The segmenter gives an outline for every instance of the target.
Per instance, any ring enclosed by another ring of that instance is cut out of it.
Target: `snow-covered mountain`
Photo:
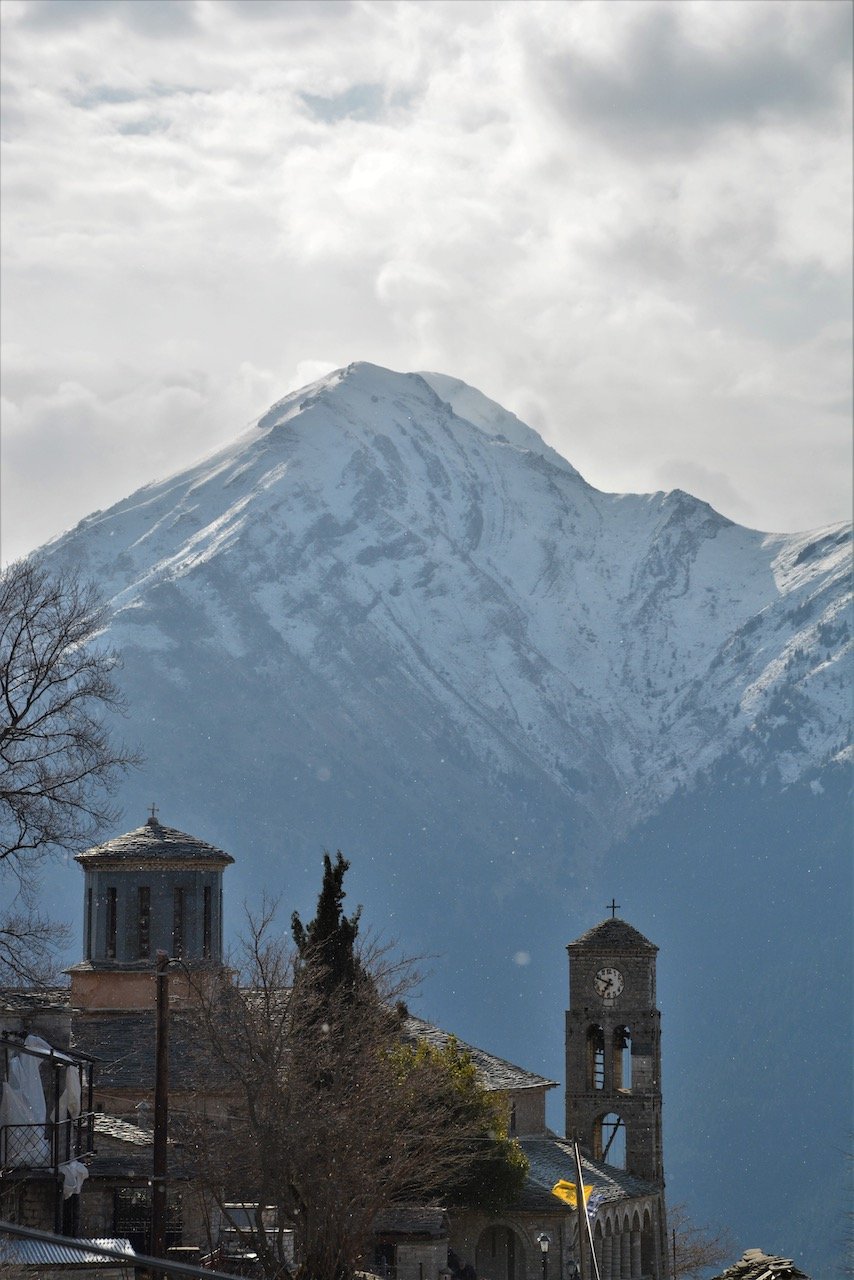
[[[281,400],[228,447],[98,514],[43,549],[48,558],[72,560],[97,579],[115,609],[110,638],[122,651],[134,736],[148,756],[144,773],[127,783],[128,823],[136,826],[153,798],[165,819],[235,853],[234,900],[273,880],[290,906],[310,907],[321,848],[341,846],[353,860],[353,889],[371,917],[413,950],[440,954],[426,988],[431,1010],[464,1036],[561,1078],[561,1011],[567,1002],[561,946],[600,917],[606,898],[632,884],[623,914],[657,942],[679,974],[661,987],[678,993],[692,971],[707,982],[717,949],[754,955],[755,939],[734,936],[739,902],[806,900],[794,881],[816,839],[826,866],[839,867],[848,826],[839,797],[850,717],[850,538],[843,525],[801,535],[767,535],[737,526],[688,494],[612,495],[596,491],[529,427],[469,386],[440,374],[399,374],[357,363]],[[748,870],[768,816],[802,800],[816,809],[802,838],[776,841],[761,883]],[[745,992],[719,990],[685,1009],[666,1037],[696,1036],[706,1016],[742,1018]],[[692,849],[737,809],[744,821],[714,852],[715,873],[696,903]],[[690,1143],[667,1132],[684,1196],[709,1194]],[[703,951],[686,934],[687,955],[667,953],[693,911],[716,924]],[[777,960],[774,945],[761,953],[751,988],[777,1008],[786,1002],[768,990]],[[798,1248],[782,1178],[780,1218],[791,1239],[745,1239],[743,1244]],[[781,1036],[798,1034],[811,996],[784,1011]],[[716,1051],[697,1051],[700,1083],[713,1077]],[[664,851],[679,830],[679,859],[667,861]]]

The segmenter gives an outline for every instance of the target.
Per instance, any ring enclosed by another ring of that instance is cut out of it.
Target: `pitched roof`
[[[529,1172],[517,1207],[535,1210],[574,1211],[552,1194],[552,1187],[560,1180],[576,1183],[573,1146],[571,1140],[551,1135],[523,1135],[516,1138],[529,1161]],[[593,1186],[602,1205],[633,1198],[656,1195],[659,1191],[655,1185],[619,1169],[582,1155],[582,1169],[585,1183]]]
[[[101,1012],[76,1012],[72,1030],[72,1052],[82,1052],[98,1059],[96,1089],[125,1088],[153,1091],[155,1067],[155,1011],[151,1009]],[[169,1047],[169,1087],[179,1091],[197,1088],[201,1080],[209,1091],[214,1091],[223,1084],[222,1070],[212,1056],[209,1047],[199,1035],[198,1026],[190,1012],[176,1008],[170,1012]]]
[[[608,918],[584,933],[566,948],[570,951],[580,950],[614,952],[637,951],[656,953],[658,948],[636,929],[626,922],[618,918]]]
[[[111,1139],[134,1146],[149,1147],[153,1146],[153,1131],[106,1113],[94,1113],[94,1125],[95,1133],[100,1137]]]
[[[765,1254],[760,1248],[752,1248],[745,1251],[741,1259],[723,1272],[716,1280],[809,1280],[808,1276],[796,1266],[792,1260]]]
[[[29,1014],[51,1011],[64,1011],[70,1007],[70,987],[66,987],[46,989],[36,987],[20,988],[0,988],[0,1010],[10,1013]]]
[[[229,854],[190,835],[173,828],[164,826],[155,818],[151,816],[143,826],[76,855],[75,860],[85,866],[100,863],[161,861],[166,863],[191,861],[225,866],[235,861]]]
[[[553,1088],[558,1083],[509,1062],[467,1043],[431,1023],[410,1015],[404,1020],[404,1038],[412,1044],[423,1039],[434,1048],[441,1050],[453,1039],[462,1051],[469,1054],[477,1072],[481,1084],[488,1089],[496,1091],[510,1091],[533,1088]]]

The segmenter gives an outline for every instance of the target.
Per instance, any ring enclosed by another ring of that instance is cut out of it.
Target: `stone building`
[[[573,1136],[580,1142],[585,1186],[592,1188],[588,1213],[602,1280],[668,1280],[661,1123],[660,1030],[655,988],[655,946],[625,922],[612,917],[569,945],[570,995],[566,1024],[566,1139],[548,1130],[545,1096],[557,1083],[458,1039],[459,1048],[469,1051],[482,1083],[505,1098],[511,1130],[528,1158],[530,1171],[520,1200],[501,1216],[404,1208],[377,1224],[377,1255],[365,1264],[396,1267],[397,1280],[436,1280],[444,1266],[491,1280],[543,1280],[543,1239],[548,1243],[547,1280],[570,1280],[578,1273],[578,1213],[552,1192],[558,1182],[575,1182]],[[42,998],[8,994],[0,1025],[17,1045],[34,1029],[81,1065],[97,1058],[85,1160],[90,1175],[57,1220],[57,1169],[32,1170],[32,1178],[0,1167],[0,1191],[13,1220],[33,1222],[33,1215],[91,1237],[123,1237],[144,1249],[150,1214],[151,1128],[155,1032],[154,963],[158,949],[179,958],[196,979],[222,964],[222,877],[232,858],[225,852],[161,823],[152,815],[142,827],[77,856],[84,873],[84,958],[70,969],[71,989]],[[181,1004],[190,991],[177,970],[170,986],[170,1106],[203,1092],[209,1114],[223,1110],[229,1100],[182,1020]],[[175,1151],[170,1159],[171,1190],[169,1240],[176,1248],[208,1244],[196,1196],[189,1193],[191,1174]],[[421,1019],[409,1018],[405,1033],[440,1047],[450,1035]]]

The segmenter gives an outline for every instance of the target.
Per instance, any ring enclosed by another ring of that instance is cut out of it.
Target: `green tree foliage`
[[[361,907],[349,918],[344,914],[343,905],[345,894],[343,879],[350,865],[338,850],[334,865],[328,853],[323,856],[324,871],[315,917],[307,926],[303,925],[297,912],[292,915],[292,932],[301,964],[311,970],[315,982],[328,994],[338,992],[353,993],[363,975],[356,952]]]
[[[506,1095],[488,1092],[480,1083],[470,1055],[462,1050],[453,1036],[440,1049],[422,1040],[415,1045],[402,1045],[392,1053],[402,1089],[413,1094],[428,1094],[436,1099],[439,1112],[447,1119],[450,1141],[455,1149],[455,1162],[432,1192],[431,1198],[449,1207],[463,1207],[499,1213],[506,1209],[521,1192],[528,1170],[528,1162],[518,1143],[509,1136]]]
[[[524,1180],[524,1158],[506,1134],[506,1105],[482,1091],[470,1060],[453,1043],[441,1051],[403,1044],[405,1009],[398,999],[408,987],[409,966],[358,937],[359,913],[345,916],[343,882],[348,863],[339,855],[334,864],[327,854],[315,919],[307,926],[293,918],[294,949],[273,932],[273,908],[268,904],[249,925],[242,952],[216,981],[207,976],[195,985],[201,1026],[196,1039],[213,1057],[211,1077],[221,1081],[231,1115],[225,1130],[216,1128],[201,1096],[197,1123],[188,1117],[183,1135],[206,1195],[222,1204],[242,1200],[266,1207],[246,1236],[267,1278],[295,1276],[297,1280],[350,1280],[369,1255],[376,1214],[398,1204],[476,1203],[497,1208],[509,1200]],[[292,1271],[283,1244],[285,1227],[294,1228],[297,1263]]]

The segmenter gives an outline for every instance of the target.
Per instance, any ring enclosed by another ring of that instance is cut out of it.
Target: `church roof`
[[[556,1086],[556,1082],[522,1068],[463,1041],[431,1023],[410,1015],[404,1022],[404,1036],[412,1043],[423,1039],[435,1049],[442,1050],[452,1038],[463,1053],[468,1053],[477,1071],[480,1083],[489,1090],[503,1092],[531,1088],[551,1088]]]
[[[226,866],[234,861],[231,855],[188,834],[162,824],[154,817],[150,817],[143,826],[76,855],[75,860],[85,866],[114,863],[177,862],[196,862]]]
[[[618,918],[608,918],[590,929],[568,945],[568,951],[582,950],[611,952],[616,951],[639,951],[656,953],[658,948],[636,929],[626,922]]]
[[[552,1187],[560,1180],[576,1183],[573,1146],[569,1139],[550,1134],[545,1136],[535,1135],[520,1135],[517,1140],[529,1162],[529,1171],[520,1199],[515,1207],[540,1211],[570,1209],[567,1205],[552,1194]],[[658,1194],[658,1189],[654,1184],[582,1154],[582,1168],[585,1185],[592,1185],[596,1198],[595,1203],[604,1207],[609,1203]]]
[[[156,1018],[155,1009],[134,1009],[122,1011],[75,1011],[72,1029],[72,1051],[92,1056],[97,1059],[96,1086],[102,1090],[122,1089],[149,1092],[154,1089]],[[202,1080],[212,1093],[225,1084],[222,1070],[213,1058],[205,1041],[200,1037],[197,1021],[184,1009],[171,1010],[168,1047],[170,1088],[179,1091],[194,1090]]]

